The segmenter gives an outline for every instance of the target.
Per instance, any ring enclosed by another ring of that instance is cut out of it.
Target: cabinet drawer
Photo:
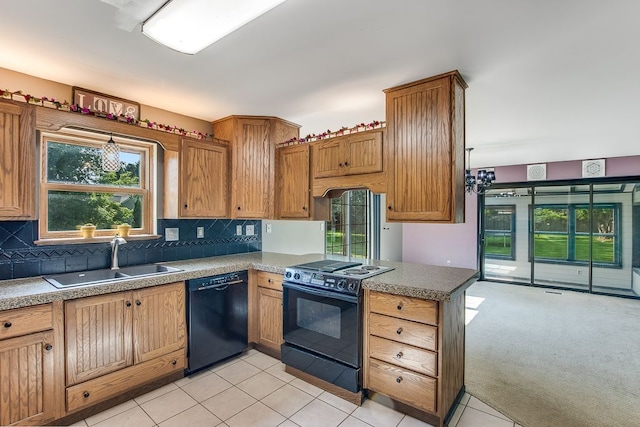
[[[437,325],[438,321],[438,303],[435,301],[377,292],[371,292],[369,300],[370,306],[370,311],[400,318],[428,324]]]
[[[432,352],[401,343],[374,336],[369,336],[369,356],[373,358],[430,376],[437,377],[437,353]]]
[[[436,400],[437,380],[430,377],[411,372],[393,365],[378,361],[374,359],[369,359],[369,386],[371,390],[376,391],[420,409],[431,412],[436,412]]]
[[[67,388],[66,392],[67,410],[73,412],[91,406],[143,384],[170,374],[183,371],[186,366],[185,350],[181,349],[172,353],[96,378]]]
[[[268,288],[279,291],[282,291],[282,287],[283,277],[281,274],[271,273],[259,271],[256,275],[257,277],[257,282],[258,286]]]
[[[374,313],[370,313],[369,318],[369,334],[421,348],[434,351],[438,350],[437,335],[437,328],[432,326],[388,316],[386,316]]]
[[[45,304],[35,306],[9,310],[0,312],[0,339],[8,338],[51,329],[53,322],[52,304]]]

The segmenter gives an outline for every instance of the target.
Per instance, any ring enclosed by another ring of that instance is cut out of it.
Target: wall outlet
[[[246,225],[245,229],[246,233],[247,236],[251,236],[254,235],[254,225]]]
[[[272,233],[272,225],[271,223],[267,223],[266,226],[266,233]]]
[[[242,234],[242,225],[237,225],[236,228],[236,235],[241,236]]]
[[[178,241],[179,239],[179,228],[165,228],[165,240],[168,241]]]
[[[197,227],[197,238],[204,238],[204,227]]]

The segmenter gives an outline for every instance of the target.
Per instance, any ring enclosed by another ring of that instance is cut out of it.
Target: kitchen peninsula
[[[393,267],[393,270],[362,281],[365,295],[364,344],[364,388],[369,390],[371,396],[382,394],[391,397],[398,409],[434,423],[442,425],[458,394],[464,390],[464,290],[478,278],[476,270],[396,262],[372,261],[377,264]],[[65,337],[63,304],[84,299],[129,291],[140,292],[164,287],[190,279],[244,270],[252,272],[263,272],[281,276],[288,266],[325,259],[324,254],[292,255],[264,252],[251,253],[204,258],[166,263],[182,271],[136,279],[125,279],[91,286],[57,289],[40,277],[1,281],[0,318],[5,327],[0,336],[0,343],[33,335],[52,333],[55,339],[51,375],[54,384],[64,384],[64,362],[68,356],[63,351]],[[19,321],[14,321],[13,335],[8,335],[6,315],[48,306],[46,313],[37,313],[37,318],[52,319],[39,329],[18,333]],[[40,424],[73,415],[75,410],[64,398],[55,397],[51,410],[41,418]],[[422,391],[427,390],[426,402],[407,399],[406,392],[389,387],[389,377],[399,386],[416,384],[416,377],[429,385],[425,390],[423,383],[417,383]],[[412,332],[404,326],[407,333],[400,337],[385,337],[386,329],[375,321],[382,319],[396,331],[395,321],[421,329]],[[432,369],[426,373],[410,364],[409,354],[418,354],[429,359]],[[380,344],[397,355],[397,345],[409,346],[402,352],[408,356],[390,362],[380,355]],[[414,343],[411,337],[422,338],[426,330],[431,347],[419,341]],[[173,363],[174,372],[163,371],[163,375],[181,375],[180,364]],[[387,306],[402,313],[385,312]],[[408,345],[401,342],[404,335],[410,340]],[[80,405],[75,408],[88,410],[92,407]],[[256,286],[250,277],[249,286]],[[42,345],[49,345],[46,336]],[[387,300],[380,302],[380,296]],[[417,313],[419,319],[412,318]]]

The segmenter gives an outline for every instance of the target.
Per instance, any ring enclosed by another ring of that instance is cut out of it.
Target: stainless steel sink
[[[180,269],[163,265],[155,264],[142,265],[126,267],[116,270],[107,269],[99,270],[91,270],[87,271],[43,276],[44,279],[57,288],[64,288],[94,285],[118,280],[143,277],[163,274],[181,271]]]

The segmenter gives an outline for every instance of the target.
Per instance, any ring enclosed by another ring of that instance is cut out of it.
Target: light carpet
[[[565,291],[552,291],[539,288],[484,282],[477,282],[467,290],[466,368],[465,383],[469,393],[526,427],[559,427],[640,426],[640,301]]]

